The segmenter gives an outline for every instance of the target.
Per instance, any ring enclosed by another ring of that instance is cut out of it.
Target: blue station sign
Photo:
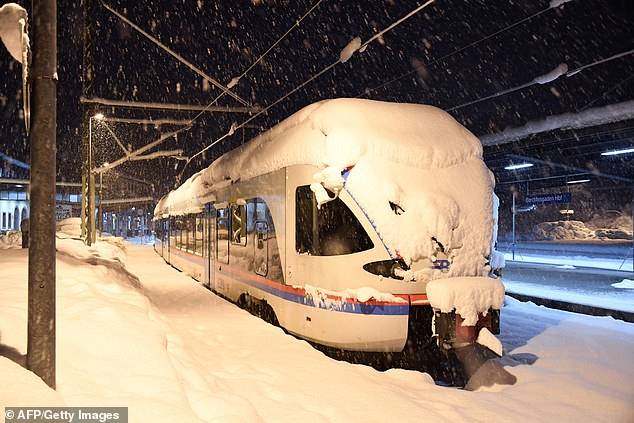
[[[562,193],[555,193],[535,195],[525,196],[525,204],[531,205],[536,204],[555,204],[570,203],[572,198],[572,192],[564,192]]]

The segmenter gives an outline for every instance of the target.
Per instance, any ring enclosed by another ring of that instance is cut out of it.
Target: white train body
[[[483,161],[481,146],[476,138],[444,112],[429,106],[395,104],[362,100],[338,99],[312,104],[235,151],[226,154],[160,201],[155,211],[156,237],[155,249],[165,260],[233,302],[255,301],[271,307],[280,325],[295,335],[323,345],[354,351],[402,351],[418,324],[424,326],[422,333],[432,335],[431,310],[425,287],[430,280],[468,276],[486,277],[492,269],[489,263],[495,224],[493,210],[493,180]]]

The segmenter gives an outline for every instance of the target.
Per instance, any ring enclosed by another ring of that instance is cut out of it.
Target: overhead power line
[[[371,38],[363,44],[359,43],[347,56],[344,57],[343,50],[338,59],[321,70],[284,95],[273,102],[257,113],[238,125],[234,123],[228,132],[205,147],[188,159],[179,176],[183,174],[188,164],[195,158],[225,139],[234,134],[236,130],[241,128],[282,101],[308,84],[333,68],[338,64],[347,61],[352,54],[357,51],[363,52],[369,43],[374,41],[384,34],[402,23],[434,2],[436,0],[429,0],[392,24]],[[358,39],[354,39],[344,50],[348,49],[350,45]]]
[[[323,0],[320,0],[307,12],[284,34],[263,54],[247,69],[239,76],[232,79],[227,86],[230,89],[237,85],[242,77],[243,77],[284,38],[296,27],[298,27],[301,21],[313,11]],[[210,108],[226,93],[223,91],[209,103],[205,109]],[[191,120],[190,125],[194,123],[203,113],[206,110],[203,110]]]
[[[588,68],[601,64],[620,58],[621,58],[634,53],[634,49],[616,54],[607,58],[598,60],[580,67],[568,72],[566,75],[567,77],[573,76],[579,73]]]
[[[319,0],[303,15],[281,36],[262,54],[243,72],[239,76],[232,79],[228,86],[230,89],[234,86],[249,72],[271,51],[288,35],[296,28],[298,28],[301,22],[317,8],[324,0]]]
[[[106,3],[102,3],[106,9],[129,25],[138,32],[144,36],[162,49],[167,52],[196,73],[221,90],[226,94],[232,97],[245,106],[251,105],[249,102],[230,90],[218,81],[208,75],[199,68],[151,35],[120,13],[115,10]]]
[[[628,55],[634,53],[634,49],[614,55],[605,59],[601,59],[579,67],[571,71],[568,70],[567,65],[563,64],[546,74],[538,77],[527,83],[501,91],[491,95],[477,99],[446,109],[446,111],[452,111],[475,104],[520,90],[538,84],[547,84],[564,75],[567,77],[575,76],[584,70]],[[565,65],[565,69],[561,68]]]
[[[554,8],[561,6],[564,2],[560,2],[552,1],[548,7],[537,12],[505,27],[486,36],[459,48],[426,64],[427,67],[443,61],[449,58],[481,43],[528,21]],[[393,78],[382,84],[358,94],[357,97],[362,97],[413,74],[417,72],[417,68]]]

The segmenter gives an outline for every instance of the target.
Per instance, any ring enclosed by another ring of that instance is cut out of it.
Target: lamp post
[[[89,212],[87,217],[88,223],[88,228],[86,240],[87,245],[90,245],[95,242],[96,238],[95,211],[95,180],[93,168],[92,145],[92,120],[94,119],[100,121],[104,119],[104,115],[101,113],[97,113],[94,115],[89,117],[89,135],[88,158],[88,168],[89,172],[88,183],[88,208]]]

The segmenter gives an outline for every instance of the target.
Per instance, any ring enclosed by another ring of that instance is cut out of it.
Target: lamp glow
[[[94,115],[93,118],[97,120],[103,120],[105,117],[103,113],[98,113]]]
[[[621,149],[608,151],[606,152],[601,153],[601,155],[606,156],[619,155],[621,154],[634,153],[634,148],[630,147],[630,148]]]
[[[528,168],[534,166],[534,164],[530,163],[522,163],[520,164],[513,164],[505,167],[504,169],[509,170],[515,170],[519,169]]]

